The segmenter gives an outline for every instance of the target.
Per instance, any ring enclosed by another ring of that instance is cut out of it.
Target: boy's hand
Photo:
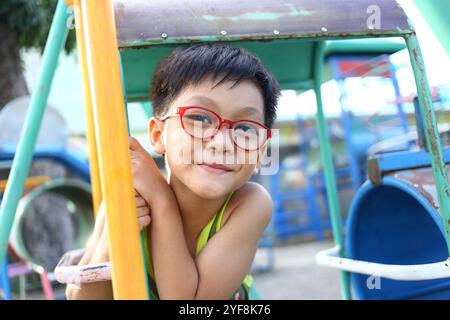
[[[141,197],[139,193],[135,190],[135,196],[137,213],[138,219],[139,231],[141,231],[150,224],[151,220],[150,210],[149,206],[145,200]]]
[[[130,150],[134,188],[147,204],[151,207],[159,201],[164,201],[168,195],[169,196],[172,191],[163,174],[161,173],[154,160],[150,155],[140,144],[135,138],[129,137]]]

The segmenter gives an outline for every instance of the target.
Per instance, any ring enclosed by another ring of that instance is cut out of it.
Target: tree
[[[0,110],[10,101],[18,97],[29,94],[25,79],[23,73],[23,65],[20,54],[20,49],[37,48],[42,55],[58,0],[0,0],[0,44]],[[68,54],[75,48],[75,35],[74,30],[70,30],[65,46],[65,50]]]

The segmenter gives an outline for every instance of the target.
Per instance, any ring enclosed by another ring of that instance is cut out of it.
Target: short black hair
[[[177,47],[170,55],[160,61],[153,76],[151,94],[150,98],[153,105],[153,113],[157,118],[166,114],[170,105],[185,87],[192,85],[198,85],[207,75],[212,75],[214,81],[220,76],[224,76],[216,85],[228,80],[235,81],[235,85],[242,80],[252,80],[260,90],[264,101],[264,121],[266,126],[271,128],[276,118],[276,109],[281,90],[278,82],[257,56],[244,49],[233,47],[220,43],[209,43]]]

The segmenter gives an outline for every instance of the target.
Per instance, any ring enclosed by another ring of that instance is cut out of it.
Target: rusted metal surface
[[[419,103],[419,108],[423,123],[423,131],[425,135],[427,149],[430,155],[432,170],[437,191],[437,196],[444,227],[445,227],[445,232],[447,247],[450,255],[450,186],[448,178],[448,173],[445,165],[434,112],[427,78],[423,58],[421,52],[420,46],[414,33],[405,37],[406,42],[415,79]]]
[[[292,0],[288,1],[260,0],[245,1],[239,0],[152,0],[113,0],[119,45],[122,47],[150,42],[164,42],[168,40],[191,40],[200,38],[235,39],[245,39],[250,36],[266,38],[293,37],[306,37],[349,36],[353,34],[377,36],[408,33],[412,32],[403,9],[399,7],[395,0],[360,0],[356,1],[340,0]]]
[[[421,150],[409,151],[393,152],[378,154],[369,157],[368,162],[368,177],[372,184],[379,185],[383,176],[387,175],[394,172],[398,172],[402,170],[412,170],[422,168],[426,168],[431,166],[431,161],[430,154],[422,148]],[[450,148],[445,148],[443,151],[444,162],[450,165]]]
[[[388,175],[405,182],[412,187],[418,191],[430,204],[433,207],[439,212],[439,204],[437,191],[435,181],[433,176],[432,167],[418,169],[401,171],[388,174]],[[446,167],[447,175],[450,174],[450,164]]]

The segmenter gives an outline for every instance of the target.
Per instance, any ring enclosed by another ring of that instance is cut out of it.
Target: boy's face
[[[170,184],[181,183],[200,197],[211,199],[222,197],[246,183],[254,172],[266,149],[266,144],[257,150],[248,151],[238,147],[233,141],[232,131],[228,124],[224,124],[212,138],[204,140],[192,137],[182,126],[179,115],[174,115],[161,122],[153,118],[150,120],[149,129],[152,144],[157,152],[165,152],[166,164],[170,173]],[[239,120],[252,120],[264,125],[264,103],[262,95],[256,85],[250,81],[242,81],[232,87],[236,82],[228,81],[214,87],[218,80],[212,82],[212,77],[206,77],[199,85],[186,87],[171,105],[169,114],[173,114],[176,108],[184,106],[197,106],[211,110],[222,118],[234,121]]]

